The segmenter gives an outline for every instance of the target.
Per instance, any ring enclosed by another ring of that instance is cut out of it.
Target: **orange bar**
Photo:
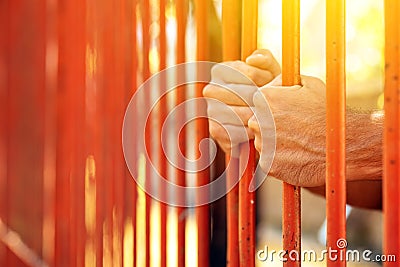
[[[8,96],[8,78],[8,67],[3,67],[0,71],[0,93],[0,217],[3,223],[8,224],[7,217],[8,219],[7,186],[7,176],[8,178],[7,169],[7,161],[6,156],[8,148],[8,139],[9,131],[8,122],[9,118],[7,101],[9,101]],[[9,18],[8,1],[0,1],[0,32],[3,32],[0,35],[0,64],[7,65],[8,49],[8,22]],[[6,246],[0,242],[0,265],[6,265],[6,255],[7,253]],[[45,258],[48,255],[44,255]]]
[[[112,111],[113,123],[112,134],[113,138],[109,141],[112,145],[113,155],[112,155],[114,164],[113,171],[113,175],[114,179],[113,184],[114,188],[113,205],[113,241],[112,245],[113,251],[113,265],[118,266],[122,265],[123,259],[123,245],[124,223],[124,206],[125,192],[124,188],[125,176],[125,162],[123,157],[122,144],[122,127],[124,115],[124,110],[126,103],[125,99],[126,75],[126,53],[125,49],[126,45],[126,35],[124,30],[120,30],[126,28],[125,21],[126,17],[125,13],[126,7],[126,0],[116,0],[113,4],[113,19],[109,22],[112,22],[114,31],[113,45],[114,51],[113,86],[112,95],[110,99],[112,102]]]
[[[327,248],[338,249],[337,245],[338,239],[346,239],[346,177],[345,148],[345,121],[346,99],[345,54],[346,45],[345,38],[345,0],[340,0],[336,1],[327,1],[326,6],[326,74],[326,95],[327,99],[326,122],[326,171],[327,229]],[[327,266],[346,266],[345,260],[330,261],[328,258]],[[345,248],[341,250],[345,252]]]
[[[66,264],[80,266],[84,265],[84,247],[82,243],[86,241],[81,239],[85,234],[84,222],[80,219],[85,217],[81,205],[84,204],[83,191],[79,192],[80,187],[84,187],[84,172],[85,168],[84,155],[84,139],[79,137],[84,126],[85,86],[85,31],[85,5],[81,6],[77,1],[60,1],[58,5],[59,32],[58,41],[58,83],[57,140],[56,200],[56,252],[55,257],[56,265]],[[75,35],[70,34],[70,27],[75,29]]]
[[[137,65],[136,63],[138,58],[137,43],[137,15],[136,11],[137,7],[137,0],[134,0],[132,3],[131,12],[132,16],[131,20],[132,24],[131,35],[131,49],[132,53],[131,58],[131,90],[129,95],[133,95],[137,89]],[[133,236],[133,252],[132,250],[133,258],[133,267],[137,266],[137,244],[136,240],[137,232],[136,234],[137,224],[137,185],[134,179],[128,174],[130,185],[130,192],[132,192],[131,199],[131,204]],[[137,135],[136,131],[133,131],[133,140],[137,140]],[[137,152],[137,145],[135,142],[133,149]],[[137,164],[137,160],[136,155],[134,160],[135,167]],[[135,153],[132,154],[135,155],[137,154]]]
[[[226,207],[227,205],[227,266],[234,267],[239,266],[239,216],[239,209],[238,205],[239,195],[239,185],[234,186],[235,181],[237,181],[239,177],[239,160],[235,158],[231,158],[229,154],[227,154],[225,159],[227,168],[226,172],[227,178],[227,189],[232,188],[232,190],[227,193]],[[223,57],[223,61],[231,61],[240,59],[241,55],[241,17],[242,13],[241,6],[241,0],[224,0],[222,3],[222,35]]]
[[[188,8],[186,0],[176,0],[175,4],[177,25],[177,48],[176,63],[180,64],[185,62],[186,46],[185,47],[186,37],[187,14]],[[182,207],[177,207],[176,209],[178,221],[177,231],[178,253],[178,267],[185,267],[185,239],[186,209]],[[178,142],[182,155],[186,155],[186,140],[185,127],[178,137]],[[177,89],[176,98],[176,105],[183,103],[186,99],[185,85]],[[176,170],[176,183],[181,186],[185,186],[185,171],[178,168]],[[178,112],[176,119],[178,125],[182,125],[186,115],[182,112]],[[185,164],[179,156],[180,161],[178,166],[182,166]],[[187,75],[184,72],[182,73],[177,73],[178,77]],[[184,194],[177,196],[182,200],[185,198]]]
[[[399,95],[400,55],[399,51],[400,39],[400,34],[398,29],[400,5],[397,0],[385,0],[385,82],[384,94],[385,98],[384,109],[385,113],[384,128],[384,141],[383,146],[384,150],[383,163],[384,170],[383,173],[383,201],[384,221],[383,252],[387,255],[391,254],[396,256],[398,260],[400,247],[399,240],[399,195],[398,195],[400,183],[399,184],[400,166],[399,159],[400,151],[399,114],[400,110],[399,105]],[[395,262],[385,262],[384,265],[386,267],[399,265]]]
[[[116,119],[114,111],[114,103],[115,99],[114,94],[116,79],[115,75],[116,61],[114,33],[114,24],[113,22],[115,9],[114,8],[114,4],[108,1],[104,1],[104,20],[108,22],[103,25],[104,32],[103,41],[103,60],[108,63],[103,65],[103,70],[106,75],[104,82],[104,122],[104,138],[109,142],[105,143],[111,147],[109,148],[103,144],[104,162],[104,173],[105,177],[104,182],[104,199],[105,215],[103,227],[103,258],[102,262],[105,267],[113,263],[114,253],[113,247],[114,229],[116,226],[114,223],[115,185],[114,181],[110,177],[115,178],[114,171],[116,164],[114,160],[114,149],[115,144],[114,123]]]
[[[300,0],[282,0],[282,49],[283,53],[282,58],[282,84],[288,86],[298,84],[300,84]],[[293,251],[297,251],[300,256],[301,246],[301,188],[285,183],[283,185],[283,249],[288,252]],[[283,266],[300,266],[302,262],[293,260],[291,257],[286,257],[287,261],[284,262]]]
[[[209,205],[204,205],[196,208],[196,220],[198,228],[198,266],[209,266],[210,258],[209,260],[210,238],[210,222]],[[195,0],[195,12],[197,41],[197,61],[204,61],[208,59],[208,18],[207,1],[203,0]],[[195,122],[195,132],[196,137],[195,142],[196,150],[195,158],[200,158],[199,144],[201,140],[209,137],[208,120],[204,118],[198,119]],[[197,186],[207,185],[210,181],[210,177],[209,168],[207,168],[197,173]],[[199,83],[196,87],[195,97],[201,98],[204,85]],[[197,115],[206,115],[205,105],[197,106]],[[204,195],[198,194],[196,197],[201,201],[209,198],[208,193]],[[207,155],[210,155],[207,147],[203,152]]]
[[[254,141],[250,141],[249,148],[247,148],[247,144],[241,145],[240,146],[239,171],[243,174],[239,183],[239,252],[240,266],[255,266],[255,222],[256,218],[255,199],[255,191],[249,193],[249,186],[255,172],[255,154]],[[257,48],[258,11],[258,0],[242,0],[242,35],[247,37],[241,39],[241,59],[244,60]]]
[[[150,33],[151,18],[150,7],[150,0],[144,0],[142,4],[141,15],[142,20],[143,48],[142,54],[143,56],[143,81],[147,80],[150,76],[149,56],[150,48]],[[145,226],[146,230],[145,237],[145,249],[146,253],[145,257],[146,267],[150,267],[150,222],[151,204],[152,200],[150,196],[146,193],[145,200]],[[152,158],[151,147],[151,135],[149,129],[146,129],[145,136],[148,155],[150,159]],[[148,191],[152,187],[150,179],[151,167],[146,163],[146,177],[145,186]],[[145,95],[145,105],[148,106],[150,105],[150,92],[146,90]],[[147,125],[151,125],[151,113],[149,119],[145,122]],[[150,86],[146,89],[149,90]]]
[[[166,68],[167,45],[166,38],[166,23],[165,10],[166,0],[160,0],[159,4],[160,14],[159,21],[160,25],[159,46],[160,60],[159,64],[159,69],[162,70]],[[160,223],[161,253],[161,267],[166,267],[167,263],[167,206],[164,202],[160,202]],[[167,101],[166,97],[162,97],[159,102],[159,114],[158,135],[158,139],[161,140],[161,136],[162,124],[166,118],[167,106]],[[160,166],[159,167],[160,175],[165,179],[167,179],[167,167],[166,163],[167,161],[160,141],[158,149],[159,162]],[[166,80],[164,75],[161,75],[160,84],[160,91],[162,91],[166,85]],[[160,187],[162,198],[166,198],[167,193],[165,187]]]
[[[103,50],[104,34],[99,34],[98,29],[102,27],[105,21],[99,18],[98,13],[104,9],[104,2],[98,2],[95,0],[89,0],[86,2],[87,8],[87,39],[88,59],[87,63],[92,63],[86,65],[88,74],[87,79],[86,98],[91,100],[86,106],[87,118],[87,144],[88,154],[94,156],[95,172],[96,208],[94,240],[95,244],[96,259],[96,266],[103,266],[103,228],[105,213],[105,170],[105,159],[103,151],[103,140],[105,111],[104,106],[105,90],[104,81],[106,78],[102,73],[99,62],[103,62],[103,60],[98,60],[92,56],[96,52],[99,58],[102,58],[104,54]],[[91,68],[97,64],[98,68]]]
[[[7,172],[7,183],[5,195],[6,201],[6,217],[3,222],[13,230],[17,232],[25,243],[33,250],[38,252],[42,251],[42,231],[43,220],[41,216],[43,209],[43,156],[44,138],[45,94],[46,96],[45,79],[46,9],[46,1],[14,1],[8,0],[1,4],[2,8],[8,8],[0,13],[7,12],[5,25],[0,28],[7,27],[6,31],[1,33],[5,46],[4,57],[0,58],[1,72],[0,85],[0,91],[6,90],[5,106],[7,117],[7,132],[7,150],[0,153],[5,153],[6,167],[2,170]],[[9,246],[7,250],[4,266],[18,266],[25,265],[13,251],[17,251]]]

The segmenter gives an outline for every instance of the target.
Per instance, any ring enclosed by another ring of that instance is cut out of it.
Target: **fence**
[[[0,6],[0,163],[0,266],[145,266],[156,265],[167,266],[168,261],[181,266],[210,266],[211,227],[210,205],[202,205],[195,208],[196,252],[189,255],[187,233],[189,208],[171,207],[154,199],[135,183],[126,166],[122,149],[122,129],[125,110],[133,94],[152,74],[178,63],[191,61],[188,50],[196,49],[195,61],[212,61],[244,59],[257,47],[258,0],[222,0],[222,36],[216,21],[212,1],[88,0],[2,0]],[[326,1],[327,146],[326,151],[327,247],[335,247],[337,239],[346,237],[345,128],[345,0]],[[399,139],[399,81],[400,5],[397,0],[385,0],[385,112],[383,176],[384,253],[398,255],[399,249]],[[180,192],[172,193],[152,178],[152,167],[142,159],[140,140],[145,139],[145,146],[161,177],[180,186],[202,186],[208,184],[219,171],[215,163],[194,174],[172,167],[161,147],[162,127],[172,107],[201,95],[204,83],[193,86],[180,84],[175,90],[161,98],[147,119],[144,113],[134,114],[134,130],[130,134],[133,152],[130,160],[139,170],[136,181],[142,181],[147,192],[156,190],[163,199],[174,196],[180,204],[192,197]],[[227,188],[233,188],[226,196],[227,232],[227,266],[255,266],[255,193],[248,190],[255,168],[255,152],[252,148],[250,161],[225,158],[231,164],[227,171]],[[282,0],[282,73],[285,86],[300,83],[300,0]],[[284,184],[283,227],[283,250],[300,250],[301,236],[300,188]],[[208,148],[197,149],[208,135],[208,121],[203,118],[194,120],[194,125],[168,134],[177,137],[178,151],[187,156],[191,153],[197,159],[209,154]],[[162,76],[156,83],[147,87],[136,106],[150,107],[155,94],[163,92],[160,86],[169,84],[171,76]],[[188,25],[195,25],[197,46],[187,41]],[[176,112],[175,123],[181,125],[187,121],[187,114],[181,110]],[[180,68],[175,74],[177,80],[190,74],[190,69]],[[346,266],[346,261],[328,261],[328,266]],[[200,201],[208,198],[211,192],[204,191],[195,198]],[[300,262],[289,259],[283,266],[300,266]],[[236,186],[231,182],[239,179],[239,168],[245,174]],[[204,106],[199,104],[196,115],[204,114]],[[180,157],[175,157],[179,167],[186,162]],[[175,224],[176,232],[169,232],[168,227]],[[384,266],[398,266],[395,262],[387,262]],[[169,40],[176,32],[176,42]],[[159,217],[159,225],[151,225]],[[140,127],[148,129],[143,135]],[[195,177],[195,184],[187,179]]]

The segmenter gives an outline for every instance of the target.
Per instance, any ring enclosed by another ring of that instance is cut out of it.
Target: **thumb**
[[[253,52],[248,58],[247,56],[246,62],[247,64],[261,69],[270,71],[273,75],[275,77],[279,75],[281,71],[280,68],[279,64],[274,57],[270,51],[266,49],[258,49]]]

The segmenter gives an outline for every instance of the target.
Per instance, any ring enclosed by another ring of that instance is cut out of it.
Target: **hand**
[[[214,66],[212,70],[212,81],[203,89],[203,94],[207,99],[210,133],[220,146],[226,153],[230,153],[233,147],[232,156],[237,157],[238,155],[237,145],[254,138],[252,131],[248,128],[247,123],[249,119],[253,114],[251,107],[253,106],[253,94],[258,91],[258,86],[262,86],[268,83],[280,73],[280,67],[276,60],[268,50],[258,50],[246,59],[246,63],[241,61],[227,62]]]
[[[253,132],[255,136],[255,146],[260,155],[260,159],[259,164],[264,171],[277,178],[290,184],[299,186],[310,187],[325,185],[325,84],[317,78],[302,76],[301,81],[302,85],[288,86],[282,86],[281,76],[259,90],[254,96],[253,100],[256,114],[261,114],[261,117],[268,117],[269,112],[268,108],[270,108],[274,119],[276,130],[276,149],[272,166],[269,166],[271,161],[270,149],[268,149],[266,141],[269,136],[264,134],[273,127],[273,122],[260,118],[253,117],[248,121],[248,126]]]

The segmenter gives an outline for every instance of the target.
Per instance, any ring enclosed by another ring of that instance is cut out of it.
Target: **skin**
[[[321,195],[325,195],[325,114],[326,109],[325,84],[319,79],[313,77],[301,76],[301,85],[288,87],[281,84],[279,64],[268,50],[257,50],[245,62],[237,61],[224,63],[248,76],[259,87],[259,91],[267,100],[275,121],[276,133],[276,151],[269,175],[287,183],[306,188],[312,192]],[[347,200],[348,204],[360,207],[380,209],[382,205],[381,200],[382,174],[382,148],[383,116],[373,119],[370,113],[357,111],[348,108],[346,116],[346,158]],[[203,96],[219,100],[234,108],[236,113],[241,119],[250,139],[255,139],[255,149],[262,154],[262,141],[260,128],[262,128],[254,117],[240,97],[235,96],[232,92],[216,85],[208,85],[203,92]],[[226,153],[230,153],[232,142],[223,127],[210,119],[210,134]],[[255,108],[261,109],[266,107],[258,105],[257,95],[254,99]],[[231,75],[223,78],[225,82],[229,84]],[[259,164],[263,168],[262,159]]]

